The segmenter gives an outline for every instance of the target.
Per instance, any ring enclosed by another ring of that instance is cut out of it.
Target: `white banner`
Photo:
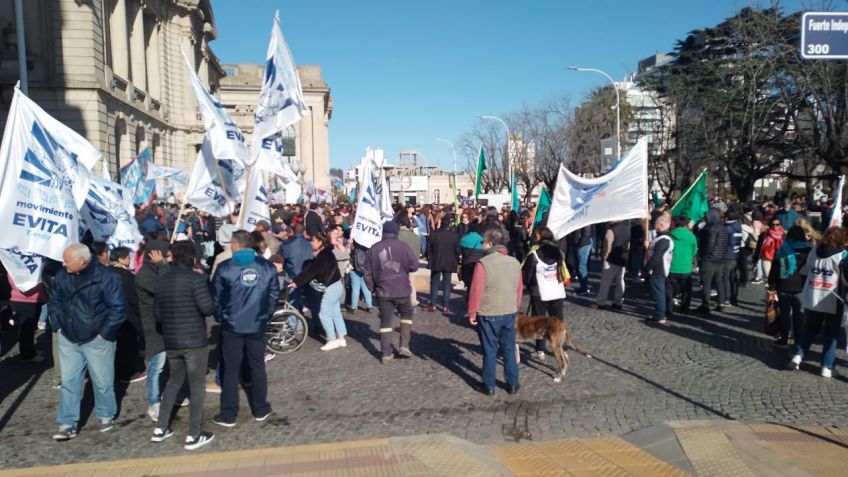
[[[376,167],[372,159],[364,158],[362,164],[362,174],[358,188],[361,192],[351,234],[352,239],[363,246],[370,247],[382,239],[382,223],[393,218],[393,213],[387,184],[384,177],[379,177],[375,171]]]
[[[278,176],[287,184],[297,180],[297,176],[293,172],[286,159],[283,155],[283,143],[280,135],[266,138],[258,142],[254,141],[252,148],[256,149],[258,147],[259,155],[256,164],[259,168],[265,171],[270,172]]]
[[[157,165],[150,161],[147,165],[147,172],[146,181],[155,180],[168,178],[183,185],[187,185],[188,178],[186,174],[183,170],[177,168]]]
[[[258,168],[253,168],[250,178],[248,180],[248,186],[246,190],[246,199],[243,203],[240,211],[239,224],[243,224],[243,229],[249,232],[254,230],[257,223],[263,220],[271,224],[270,213],[268,202],[268,196],[262,175],[262,171]]]
[[[22,292],[26,292],[36,287],[41,281],[41,277],[44,264],[43,256],[23,253],[16,249],[0,249],[0,260],[7,272],[11,277],[16,287]]]
[[[616,220],[640,219],[648,217],[648,202],[649,198],[647,168],[647,138],[641,138],[634,147],[623,156],[605,176],[592,179],[582,178],[573,174],[561,165],[553,196],[547,224],[558,240],[573,231],[588,225]]]
[[[297,70],[290,51],[284,39],[279,26],[279,12],[276,13],[272,28],[271,37],[266,56],[266,63],[263,82],[255,117],[255,125],[252,135],[251,165],[258,160],[262,149],[262,141],[281,133],[287,128],[309,114],[309,110],[303,98],[302,89]]]
[[[233,211],[236,203],[241,199],[241,193],[243,189],[245,170],[240,162],[233,160],[224,160],[216,161],[212,154],[207,135],[194,166],[184,198],[184,202],[192,205],[217,217],[225,217]]]
[[[249,157],[243,134],[222,104],[211,95],[199,78],[181,47],[181,52],[186,65],[192,86],[196,96],[199,110],[202,116],[206,134],[206,141],[210,142],[211,156],[220,161],[227,159],[237,160],[243,164],[247,162]]]
[[[101,155],[96,149],[81,136],[55,119],[15,88],[14,94],[0,148],[0,166],[2,173],[0,188],[0,248],[14,249],[61,260],[64,249],[79,240],[79,209],[84,203],[89,187],[89,172]]]
[[[845,180],[845,176],[841,175],[838,180],[833,202],[832,213],[828,227],[829,228],[842,226],[843,212],[843,191]]]
[[[105,242],[110,250],[119,247],[126,247],[132,250],[137,251],[143,237],[139,231],[138,225],[134,217],[135,211],[132,194],[122,186],[96,176],[91,176],[91,184],[87,198],[80,212],[84,224],[91,232],[95,241]]]
[[[296,182],[291,182],[285,185],[285,204],[296,204],[301,196],[302,194],[302,189],[300,185]]]

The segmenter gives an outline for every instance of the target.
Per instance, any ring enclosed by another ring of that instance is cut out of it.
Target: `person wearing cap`
[[[166,359],[163,337],[157,329],[154,313],[154,305],[156,298],[156,287],[162,276],[169,271],[168,259],[170,247],[168,241],[152,240],[145,245],[145,253],[144,262],[135,277],[135,283],[141,324],[145,341],[145,356],[147,363],[146,379],[147,383],[148,415],[154,421],[158,420],[160,400],[159,378],[164,366]]]
[[[381,361],[384,365],[391,362],[394,357],[393,321],[396,311],[400,316],[400,334],[398,350],[399,356],[405,358],[411,357],[410,342],[413,319],[413,310],[410,297],[412,290],[409,278],[409,273],[416,271],[419,266],[417,251],[413,251],[409,246],[398,238],[399,228],[395,221],[383,223],[382,239],[371,247],[365,255],[364,271],[366,284],[375,294],[380,317]]]

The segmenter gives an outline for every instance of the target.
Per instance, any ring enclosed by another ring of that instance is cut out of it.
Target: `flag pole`
[[[246,169],[247,180],[245,182],[245,189],[243,195],[242,205],[240,209],[239,220],[239,229],[244,229],[246,219],[245,210],[245,205],[248,199],[248,192],[250,189],[252,174],[253,165],[248,165]]]
[[[186,206],[185,196],[184,195],[181,207],[178,214],[177,221],[176,219],[174,230],[173,230],[170,242],[172,244],[175,242],[178,228],[182,221],[182,219]]]
[[[687,195],[698,182],[703,175],[708,171],[705,167],[702,172],[701,172],[687,189],[673,205],[669,210],[673,210],[680,202],[683,198],[687,196]]]

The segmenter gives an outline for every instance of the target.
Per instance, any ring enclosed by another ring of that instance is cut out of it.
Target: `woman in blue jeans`
[[[319,316],[327,341],[325,345],[320,348],[323,352],[346,347],[345,337],[347,332],[341,312],[341,304],[344,294],[344,288],[341,275],[331,242],[327,236],[321,233],[317,233],[312,236],[311,242],[313,251],[317,253],[314,260],[295,277],[290,287],[295,288],[311,287],[322,293]]]
[[[806,262],[800,273],[806,275],[802,297],[805,312],[804,331],[800,341],[795,348],[795,354],[787,366],[792,370],[797,370],[816,337],[822,332],[823,348],[821,362],[821,377],[831,378],[835,360],[836,348],[841,326],[843,307],[842,297],[836,296],[840,289],[840,283],[845,280],[845,266],[842,262],[845,257],[845,247],[848,242],[848,231],[841,227],[834,227],[825,231],[820,244],[808,254]]]

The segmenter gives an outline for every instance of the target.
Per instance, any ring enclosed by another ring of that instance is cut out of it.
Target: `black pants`
[[[531,294],[530,299],[533,316],[548,316],[557,318],[562,321],[564,320],[564,299],[559,299],[548,301],[543,301],[540,296],[532,296]],[[537,339],[535,343],[535,351],[544,351],[545,347],[544,348],[545,339]]]
[[[784,339],[788,339],[791,333],[795,344],[799,343],[801,339],[804,327],[804,315],[800,298],[800,294],[786,293],[778,292],[778,317],[780,328],[780,338]]]
[[[752,267],[751,256],[752,254],[751,249],[743,246],[740,250],[737,262],[739,281],[742,286],[746,286],[750,282],[750,278]]]
[[[411,338],[411,334],[413,315],[410,296],[399,298],[389,298],[377,297],[377,305],[379,310],[381,346],[382,357],[393,357],[394,329],[394,320],[395,310],[401,316],[400,327],[399,348],[409,348],[409,343]]]
[[[40,315],[42,304],[36,303],[8,302],[15,314],[15,321],[19,328],[19,350],[21,359],[29,359],[33,357],[37,354],[35,347],[35,332],[37,328],[37,321]]]
[[[687,314],[691,306],[692,290],[692,273],[684,274],[671,273],[669,276],[669,280],[672,286],[673,292],[673,296],[680,296],[679,312]]]
[[[251,376],[252,384],[247,392],[248,402],[254,416],[262,416],[271,411],[271,407],[267,400],[267,378],[264,360],[265,341],[263,332],[252,334],[239,334],[226,330],[222,330],[221,339],[222,369],[221,418],[228,422],[234,422],[237,418],[239,407],[239,384],[242,361],[246,360]]]
[[[738,263],[736,259],[731,260],[724,260],[722,267],[722,274],[721,278],[722,286],[724,286],[724,296],[726,301],[721,302],[724,304],[728,301],[735,306],[738,302],[738,286],[739,282],[737,274],[737,269]]]
[[[207,348],[201,348],[166,350],[170,375],[162,397],[159,414],[158,426],[161,430],[170,427],[170,417],[180,391],[187,382],[190,396],[189,436],[197,437],[202,430],[203,408],[205,397],[205,376],[207,368],[208,354]]]
[[[115,369],[115,379],[118,381],[126,381],[134,375],[139,369],[139,333],[129,320],[125,320],[122,324],[116,336]]]
[[[721,280],[723,265],[723,261],[703,261],[701,265],[702,293],[702,307],[709,307],[710,303],[710,293],[714,282],[718,293],[718,298],[719,304],[725,303],[725,288],[721,285]]]

